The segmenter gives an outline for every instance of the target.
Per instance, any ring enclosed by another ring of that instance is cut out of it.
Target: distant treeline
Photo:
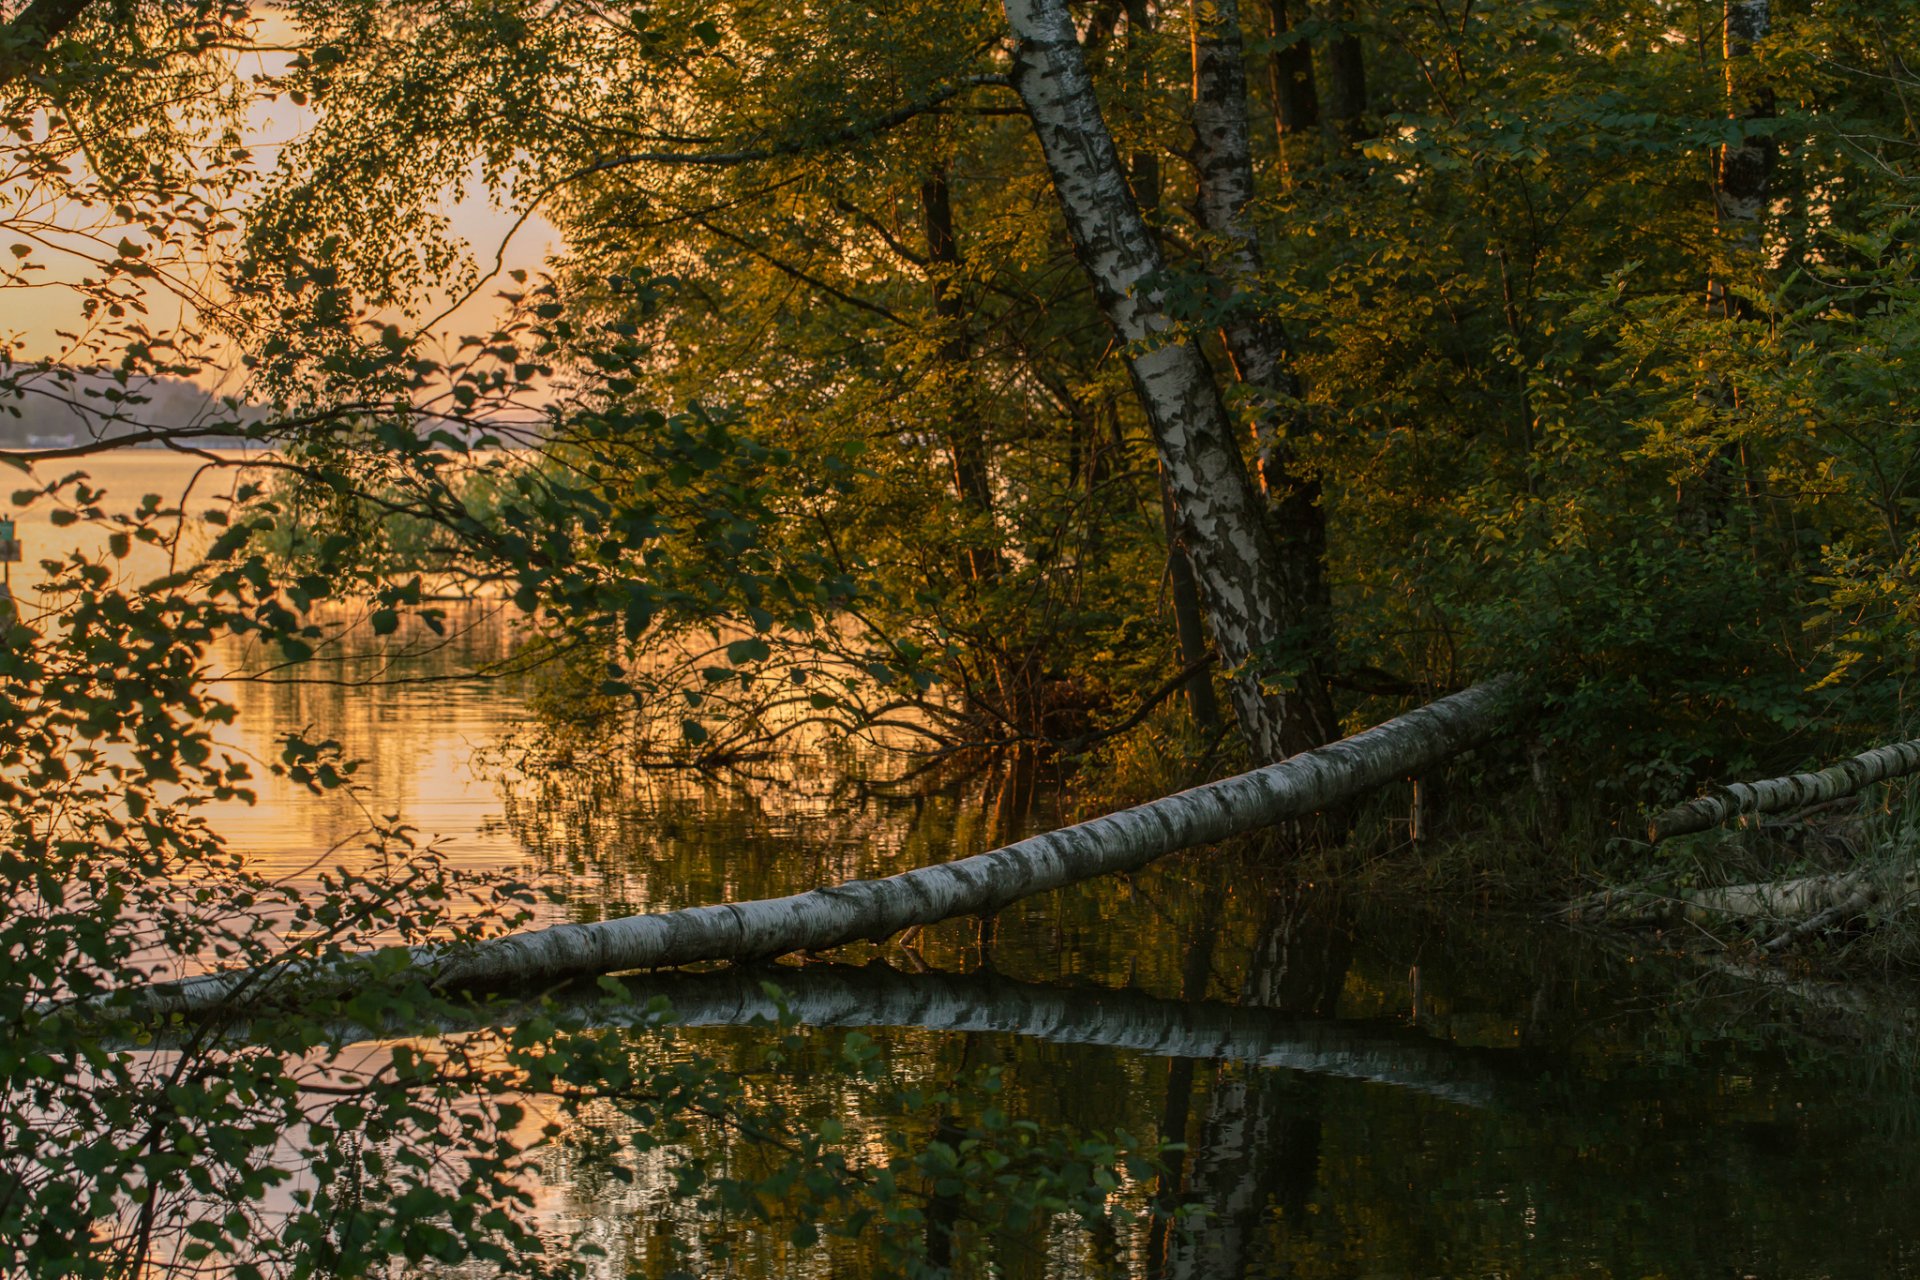
[[[185,379],[160,376],[135,377],[122,381],[109,371],[0,365],[0,448],[15,449],[66,447],[90,441],[138,434],[151,429],[181,430],[208,427],[217,433],[197,438],[196,443],[213,447],[243,443],[240,434],[218,434],[222,426],[259,422],[266,410],[250,405],[230,406],[227,396]]]

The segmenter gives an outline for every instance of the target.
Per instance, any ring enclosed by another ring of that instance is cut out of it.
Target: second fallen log
[[[1878,782],[1920,771],[1920,738],[1876,748],[1821,771],[1724,786],[1710,794],[1666,810],[1654,818],[1649,825],[1649,841],[1656,844],[1670,837],[1704,831],[1746,815],[1787,812],[1852,794]]]

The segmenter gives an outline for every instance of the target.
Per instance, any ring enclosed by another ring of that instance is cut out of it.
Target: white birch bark
[[[1337,717],[1322,672],[1331,634],[1325,576],[1326,532],[1318,485],[1301,474],[1289,434],[1289,417],[1297,421],[1301,389],[1290,363],[1288,337],[1278,318],[1243,306],[1230,306],[1221,333],[1240,383],[1258,390],[1267,402],[1254,415],[1253,431],[1257,473],[1265,496],[1279,564],[1285,622],[1291,634],[1301,637],[1306,666],[1285,709],[1284,733],[1289,751],[1313,747],[1337,737]],[[1264,266],[1258,240],[1244,216],[1255,195],[1243,45],[1237,0],[1191,0],[1190,17],[1193,88],[1194,163],[1198,177],[1196,213],[1211,238],[1212,270],[1224,298],[1254,289]]]
[[[1635,926],[1661,926],[1684,920],[1707,929],[1732,922],[1770,926],[1775,931],[1760,944],[1763,952],[1776,953],[1832,928],[1868,917],[1883,919],[1912,910],[1920,898],[1920,868],[1896,862],[1839,873],[1663,894],[1641,889],[1603,891],[1571,905],[1568,916],[1584,923]]]
[[[1136,869],[1170,852],[1216,841],[1319,811],[1383,783],[1416,774],[1494,735],[1512,708],[1513,678],[1501,676],[1314,752],[961,860],[773,899],[701,907],[528,931],[459,948],[414,947],[409,960],[421,976],[442,988],[543,986],[576,977],[722,961],[750,961],[889,937],[906,929],[955,917],[990,915],[1026,897],[1108,874]],[[331,966],[293,966],[218,973],[114,993],[98,1002],[140,1016],[208,1013],[292,989],[349,987],[368,961]]]
[[[1569,917],[1581,922],[1634,926],[1664,925],[1684,921],[1709,926],[1736,921],[1758,923],[1802,921],[1817,916],[1870,890],[1877,898],[1910,879],[1911,871],[1898,868],[1878,868],[1662,893],[1639,888],[1600,891],[1571,905]]]
[[[1171,323],[1157,281],[1164,267],[1159,250],[1138,210],[1104,119],[1064,0],[1005,0],[1015,44],[1011,81],[1027,107],[1076,251],[1105,316],[1126,348],[1129,371],[1156,440],[1180,526],[1228,675],[1236,717],[1257,759],[1272,760],[1287,754],[1282,729],[1288,718],[1285,695],[1263,688],[1260,669],[1286,631],[1281,564],[1242,459],[1218,385],[1200,349]]]
[[[1876,748],[1823,770],[1760,781],[1726,785],[1707,795],[1669,809],[1655,817],[1649,825],[1649,842],[1656,843],[1673,836],[1698,832],[1750,815],[1791,811],[1849,795],[1880,781],[1920,772],[1920,738]]]

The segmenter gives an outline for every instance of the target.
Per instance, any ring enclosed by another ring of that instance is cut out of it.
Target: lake
[[[984,938],[972,921],[931,927],[912,948],[871,947],[773,971],[826,1055],[855,1027],[873,1038],[896,1076],[933,1083],[984,1065],[1003,1069],[1007,1111],[1041,1124],[1184,1143],[1160,1178],[1120,1187],[1121,1202],[1188,1204],[1201,1211],[1190,1237],[1129,1223],[1108,1239],[1061,1222],[993,1235],[983,1264],[1002,1276],[1361,1276],[1858,1277],[1920,1274],[1909,1188],[1920,1181],[1913,1039],[1888,1015],[1839,993],[1760,983],[1630,944],[1463,904],[1366,901],[1295,877],[1246,848],[1183,854],[1137,875],[1020,902]],[[216,819],[259,868],[298,879],[326,849],[350,850],[369,815],[399,814],[463,866],[517,872],[557,893],[546,918],[582,918],[782,894],[976,852],[1079,813],[1072,790],[1004,763],[952,788],[920,791],[859,785],[837,759],[790,760],[775,779],[633,771],[614,759],[533,768],[515,752],[529,679],[513,671],[521,618],[495,601],[453,607],[447,642],[411,632],[337,653],[323,666],[279,671],[238,645],[212,655],[240,712],[229,746],[260,760],[289,729],[337,738],[365,763],[356,795],[320,797],[266,778],[256,806],[227,806]],[[668,1238],[697,1228],[658,1169],[624,1186],[585,1173],[562,1140],[543,1164],[542,1213],[604,1247],[591,1275],[665,1274]],[[744,1063],[765,1031],[731,1025],[757,1006],[762,972],[635,978],[635,995],[666,994],[691,1023],[687,1044]],[[728,1264],[726,1275],[864,1275],[859,1250],[800,1251],[770,1239]],[[130,453],[91,465],[113,493],[178,492],[196,462]],[[778,1084],[795,1106],[824,1113],[851,1105],[832,1073],[795,1072]],[[29,560],[60,550],[74,531],[22,520]]]

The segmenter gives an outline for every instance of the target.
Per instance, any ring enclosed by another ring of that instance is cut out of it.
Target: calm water
[[[1361,902],[1289,878],[1244,853],[1181,856],[1129,880],[1081,887],[1017,905],[986,945],[968,922],[928,929],[916,951],[872,950],[779,972],[827,1052],[847,1027],[865,1026],[902,1077],[936,1081],[987,1063],[1005,1067],[1011,1111],[1041,1122],[1187,1143],[1169,1185],[1124,1188],[1136,1206],[1160,1194],[1207,1210],[1193,1238],[1168,1240],[1141,1226],[1100,1241],[1066,1226],[996,1237],[990,1259],[1000,1275],[1868,1277],[1920,1273],[1910,1188],[1920,1184],[1912,1042],[1883,1017],[1754,985],[1525,920]],[[350,848],[369,814],[400,813],[466,865],[523,872],[563,893],[554,913],[583,917],[777,894],[977,851],[1055,819],[1063,806],[1049,785],[1001,768],[947,794],[881,795],[840,784],[830,763],[797,761],[782,781],[634,775],[607,761],[520,772],[496,749],[520,729],[524,679],[463,674],[511,662],[513,616],[479,604],[456,612],[451,642],[358,648],[289,684],[242,648],[215,655],[242,713],[231,745],[261,758],[288,728],[337,737],[366,762],[357,797],[320,799],[268,781],[257,806],[223,813],[227,831],[261,866],[297,877],[328,847]],[[660,1176],[619,1187],[580,1171],[562,1144],[548,1161],[544,1211],[605,1245],[601,1275],[660,1273],[663,1236],[692,1228]],[[758,998],[756,974],[637,979],[635,994],[667,993],[693,1024],[735,1022]],[[733,1274],[864,1274],[859,1257],[799,1254],[769,1245],[744,1257]],[[854,1106],[829,1072],[783,1081],[795,1101],[829,1111]],[[721,1026],[687,1033],[706,1052],[745,1058],[759,1032]],[[132,460],[130,492],[179,479],[176,459]],[[31,556],[63,531],[27,526]]]

